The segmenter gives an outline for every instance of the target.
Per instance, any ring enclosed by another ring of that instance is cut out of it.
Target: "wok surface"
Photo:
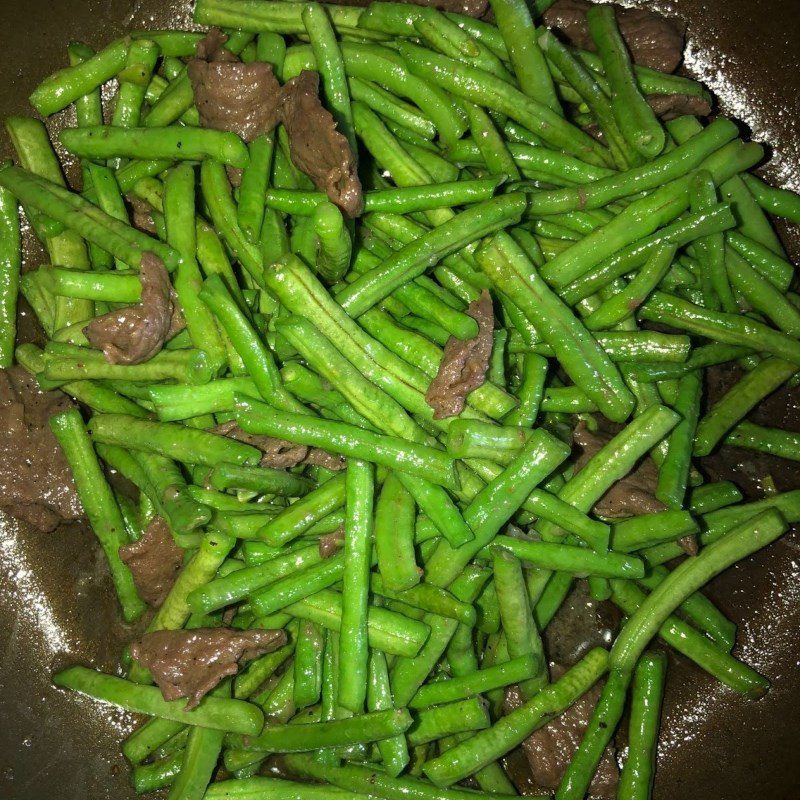
[[[77,661],[114,671],[121,646],[134,633],[119,622],[110,582],[91,534],[80,525],[67,525],[49,535],[36,532],[0,513],[0,796],[12,800],[133,798],[128,769],[119,751],[119,741],[132,726],[131,717],[77,695],[67,695],[49,686],[53,670]],[[800,797],[800,763],[795,752],[800,733],[800,540],[794,531],[779,542],[719,578],[712,596],[739,626],[738,655],[774,681],[771,693],[759,702],[746,702],[685,661],[672,660],[661,738],[655,796],[660,800],[735,800],[755,797],[784,800]],[[778,184],[800,190],[800,17],[796,0],[659,0],[640,3],[683,18],[688,24],[687,68],[720,98],[722,109],[748,125],[755,140],[767,142],[775,152],[766,174]],[[5,32],[0,100],[0,116],[31,113],[25,98],[40,79],[64,64],[66,43],[79,38],[99,47],[127,29],[186,26],[189,16],[186,3],[151,0],[1,0],[0,29]],[[800,468],[772,459],[757,462],[746,452],[731,450],[708,466],[753,488],[754,479],[770,470],[782,489],[800,487]],[[783,394],[771,400],[761,421],[800,430],[800,394]],[[795,261],[800,255],[798,231],[783,231]]]

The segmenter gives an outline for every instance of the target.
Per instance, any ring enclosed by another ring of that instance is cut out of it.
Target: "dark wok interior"
[[[93,541],[80,525],[67,525],[50,534],[40,534],[0,514],[0,797],[19,800],[134,797],[118,742],[133,725],[129,716],[50,687],[50,673],[66,663],[82,662],[113,672],[121,644],[132,636],[119,622],[109,581]],[[655,795],[659,800],[764,798],[784,800],[800,797],[800,765],[795,748],[800,736],[800,565],[798,534],[794,532],[716,580],[712,597],[739,626],[738,655],[772,680],[774,689],[762,701],[747,702],[688,663],[672,660],[662,732]],[[684,18],[688,25],[687,70],[708,84],[726,112],[746,123],[755,139],[770,143],[775,155],[764,173],[778,184],[800,190],[800,19],[797,0],[639,0],[638,4]],[[31,113],[25,98],[40,79],[64,63],[66,43],[79,38],[98,46],[128,28],[180,26],[189,20],[188,3],[155,0],[1,0],[0,27],[4,32],[4,63],[0,85],[0,116]],[[800,467],[728,448],[704,465],[714,478],[731,478],[749,493],[759,492],[758,479],[769,472],[781,490],[800,487]],[[800,431],[800,393],[775,395],[757,413],[754,420]],[[800,258],[800,231],[781,231],[795,262]]]

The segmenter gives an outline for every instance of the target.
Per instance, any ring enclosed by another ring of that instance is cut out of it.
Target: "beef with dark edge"
[[[247,433],[241,429],[235,421],[229,421],[214,427],[213,432],[237,440],[255,447],[263,453],[260,466],[278,469],[287,469],[303,464],[320,466],[336,471],[343,469],[346,465],[345,459],[339,455],[333,454],[318,448],[309,447],[284,440],[267,436]]]
[[[156,515],[149,523],[139,540],[120,548],[119,553],[121,560],[127,564],[131,570],[138,593],[151,606],[158,607],[162,604],[173,584],[183,562],[183,551],[176,545],[166,521]]]
[[[634,8],[625,8],[615,5],[618,25],[635,63],[671,74],[682,61],[685,29],[679,21],[663,17],[646,9]],[[583,49],[595,51],[595,47],[586,22],[586,12],[593,5],[585,0],[558,0],[543,14],[543,21],[547,26],[560,32],[570,44]]]
[[[187,698],[186,711],[196,707],[204,695],[211,691],[223,678],[237,674],[240,661],[250,660],[275,650],[287,642],[286,633],[282,630],[258,629],[243,631],[220,627],[188,630],[164,630],[147,633],[139,640],[132,643],[130,651],[133,658],[142,666],[150,671],[165,700]]]
[[[673,94],[669,95],[648,95],[646,100],[658,117],[667,121],[681,116],[690,115],[705,117],[711,113],[712,108],[710,103],[704,98],[682,94]]]
[[[66,460],[48,424],[49,416],[72,407],[70,400],[60,392],[41,392],[35,380],[22,367],[16,366],[0,371],[0,508],[44,531],[51,531],[63,520],[72,520],[81,517],[83,513]]]
[[[338,552],[344,543],[344,527],[340,526],[339,528],[331,533],[321,536],[318,541],[319,551],[321,558],[325,559],[329,558]]]
[[[402,0],[415,5],[432,7],[447,12],[459,13],[477,18],[483,17],[486,13],[488,9],[488,0]],[[328,0],[334,4],[356,6],[368,6],[374,0]]]
[[[434,410],[434,419],[441,419],[458,415],[463,411],[468,394],[484,383],[492,349],[494,319],[492,301],[488,291],[484,289],[479,298],[471,303],[466,312],[478,322],[479,330],[478,334],[474,339],[463,340],[451,336],[445,346],[442,360],[437,373],[426,392],[426,401]]]
[[[302,171],[311,178],[317,189],[321,191],[350,218],[358,217],[363,211],[363,196],[362,187],[358,176],[356,159],[345,136],[337,130],[334,118],[323,106],[319,97],[319,73],[303,70],[299,75],[284,84],[280,115],[288,135],[291,161]]]
[[[144,252],[140,269],[141,294],[140,303],[112,311],[93,320],[83,330],[91,346],[102,350],[107,361],[112,364],[137,364],[147,361],[159,352],[167,340],[184,328],[185,324],[163,263],[159,257],[150,252]]]
[[[653,460],[646,456],[639,465],[626,476],[614,484],[594,506],[594,512],[603,518],[616,519],[642,514],[659,512],[666,510],[666,506],[654,496],[658,479],[658,470]],[[573,442],[580,447],[580,454],[575,465],[575,471],[579,472],[596,453],[611,440],[611,436],[602,432],[592,433],[582,420],[573,432]]]
[[[235,133],[248,143],[262,134],[270,132],[278,123],[278,111],[281,100],[281,87],[274,75],[272,65],[261,61],[257,61],[247,64],[241,62],[222,47],[228,37],[213,29],[197,46],[198,57],[191,60],[187,68],[202,126]]]

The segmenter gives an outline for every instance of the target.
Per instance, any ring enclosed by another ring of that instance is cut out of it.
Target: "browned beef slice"
[[[436,8],[443,11],[450,12],[459,13],[478,18],[482,17],[486,12],[488,8],[488,0],[401,0],[412,4]],[[328,0],[335,4],[341,4],[355,6],[367,6],[374,0]]]
[[[684,30],[678,21],[665,18],[651,11],[644,9],[615,6],[619,28],[635,63],[665,72],[673,72],[682,60],[684,40]],[[585,0],[558,0],[544,15],[543,19],[546,25],[561,32],[570,43],[582,49],[596,50],[586,23],[586,13],[591,4]]]
[[[359,216],[363,210],[363,192],[357,172],[356,158],[343,134],[338,131],[333,117],[323,106],[319,97],[319,73],[303,70],[300,75],[288,81],[283,88],[280,116],[288,134],[291,158],[296,167],[310,177],[317,189],[326,193],[329,199],[351,218]]]
[[[711,113],[711,104],[703,98],[681,94],[673,94],[669,95],[651,95],[647,97],[647,101],[658,117],[669,120],[686,115],[705,117]]]
[[[248,142],[273,129],[278,121],[278,110],[281,98],[281,87],[273,73],[272,65],[261,61],[245,64],[238,61],[219,60],[209,61],[197,58],[190,61],[187,68],[194,92],[195,101],[203,127],[234,132]]]
[[[35,380],[22,367],[16,366],[0,371],[0,508],[44,531],[51,531],[63,520],[77,519],[83,513],[66,460],[48,424],[49,416],[71,407],[71,403],[65,395],[59,392],[41,392]]]
[[[264,454],[259,465],[277,469],[287,469],[302,464],[312,464],[325,467],[332,470],[342,470],[347,462],[340,456],[332,454],[318,448],[311,448],[268,436],[247,433],[240,428],[234,420],[220,424],[214,428],[212,432],[232,438],[255,447]]]
[[[149,669],[165,700],[173,700],[183,697],[189,698],[185,710],[190,710],[225,677],[236,674],[240,661],[249,660],[274,650],[286,643],[286,633],[282,630],[256,630],[240,631],[221,627],[171,631],[162,630],[148,633],[131,645],[131,656],[142,666]]]
[[[528,760],[533,780],[542,790],[554,790],[558,788],[567,766],[577,749],[594,708],[600,697],[601,687],[598,684],[561,715],[536,731],[523,742],[522,747]],[[589,790],[590,797],[614,798],[619,777],[618,769],[611,747],[605,750]],[[516,686],[507,688],[504,707],[509,712],[520,706],[523,702]],[[551,671],[554,681],[566,670],[556,665]]]
[[[102,350],[107,361],[112,364],[137,364],[149,360],[162,349],[164,342],[183,328],[184,323],[163,262],[154,253],[146,252],[143,256],[140,269],[141,293],[140,303],[112,311],[95,319],[84,328],[84,332],[92,346]]]
[[[491,298],[488,291],[484,289],[480,297],[470,304],[466,312],[478,322],[479,330],[477,337],[469,340],[462,340],[452,337],[446,343],[442,360],[437,373],[430,385],[426,394],[426,401],[434,410],[434,419],[440,419],[458,415],[463,410],[467,395],[484,383],[492,348],[493,338],[493,310]]]
[[[157,231],[153,218],[151,206],[145,201],[133,194],[128,194],[126,198],[129,204],[132,213],[131,218],[132,225],[138,229],[149,234],[156,235]]]
[[[176,545],[166,522],[160,517],[154,517],[147,527],[138,541],[121,547],[119,553],[121,560],[127,564],[131,570],[137,590],[142,598],[153,607],[159,607],[166,597],[182,565],[182,550]]]
[[[238,59],[224,47],[229,37],[218,28],[211,28],[203,39],[198,42],[195,49],[197,58],[209,61],[234,61]]]
[[[594,506],[594,511],[602,517],[612,519],[647,513],[653,513],[666,510],[666,506],[654,497],[658,478],[658,471],[654,462],[648,456],[633,471],[616,483],[611,488]],[[576,472],[583,468],[596,453],[612,439],[604,433],[591,433],[582,421],[573,433],[573,441],[582,449],[575,465]]]
[[[340,526],[337,530],[325,535],[321,536],[318,541],[320,556],[324,559],[331,557],[341,548],[344,542],[344,527]]]

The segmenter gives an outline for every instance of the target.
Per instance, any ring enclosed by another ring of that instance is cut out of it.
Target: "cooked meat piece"
[[[207,61],[237,61],[237,57],[227,50],[224,46],[227,42],[229,37],[218,28],[211,28],[203,39],[198,42],[195,49],[197,58]]]
[[[594,506],[595,513],[604,518],[615,519],[641,514],[658,512],[666,510],[666,506],[654,497],[658,478],[658,470],[652,459],[646,457],[632,472],[612,486],[609,490]],[[604,446],[613,438],[600,432],[592,434],[582,421],[573,433],[573,441],[582,449],[575,466],[577,473]]]
[[[577,749],[594,708],[600,698],[601,686],[595,685],[592,689],[562,714],[535,732],[523,742],[522,747],[527,757],[534,782],[544,790],[552,791],[558,788],[567,766]],[[589,796],[599,798],[614,798],[619,777],[619,773],[612,749],[608,747],[605,751],[589,788]],[[507,713],[523,703],[516,686],[506,690],[505,706]],[[553,681],[566,671],[556,664],[551,670]]]
[[[459,13],[477,18],[483,17],[488,9],[488,0],[402,0],[400,1],[416,5],[432,7],[443,11],[450,12]],[[374,0],[329,0],[335,4],[343,4],[355,6],[367,6]]]
[[[185,324],[163,263],[155,254],[147,252],[143,255],[140,270],[141,298],[138,304],[115,310],[95,319],[83,329],[91,346],[103,350],[106,360],[112,364],[138,364],[150,359],[162,349],[164,342],[183,329]]]
[[[41,392],[35,380],[21,366],[0,370],[0,508],[44,531],[52,531],[61,521],[79,518],[83,513],[66,460],[47,422],[50,416],[71,407],[69,399],[60,392]]]
[[[670,95],[651,95],[647,97],[647,101],[658,117],[666,121],[685,115],[692,115],[706,118],[711,112],[711,105],[703,98],[681,94],[672,94]]]
[[[139,540],[120,548],[119,553],[121,560],[127,564],[131,570],[138,593],[149,604],[154,607],[159,607],[167,596],[182,565],[183,551],[176,545],[167,523],[157,515],[148,525]]]
[[[318,539],[320,556],[324,559],[331,557],[341,548],[344,542],[344,527],[340,526],[336,531],[322,536]]]
[[[479,330],[477,337],[469,340],[462,340],[452,337],[446,343],[442,360],[437,373],[426,392],[426,401],[434,410],[434,420],[455,416],[463,411],[467,395],[484,383],[492,348],[494,316],[491,298],[488,291],[484,289],[479,298],[471,303],[466,312],[478,322]]]
[[[277,469],[287,469],[302,464],[311,464],[325,467],[332,470],[342,470],[346,464],[345,459],[340,456],[332,454],[318,448],[312,448],[267,436],[247,433],[241,429],[235,421],[231,420],[214,427],[213,432],[253,446],[260,450],[264,454],[259,465]]]
[[[288,81],[283,88],[280,116],[288,134],[291,158],[296,167],[310,177],[317,189],[326,193],[329,199],[351,218],[359,216],[363,210],[363,192],[357,172],[356,155],[352,152],[345,136],[338,131],[333,117],[323,106],[319,97],[319,73],[303,70],[300,75]]]
[[[196,707],[204,695],[210,691],[225,677],[236,674],[240,661],[250,660],[274,650],[286,643],[287,638],[284,630],[269,630],[261,629],[241,631],[221,627],[171,631],[165,630],[150,632],[131,645],[131,656],[142,666],[150,670],[166,701],[187,697],[186,711]]]
[[[139,230],[152,235],[157,235],[157,230],[153,219],[151,206],[145,201],[133,194],[130,194],[125,197],[130,206],[132,212],[131,219],[132,225]]]
[[[638,8],[624,8],[615,5],[619,28],[635,63],[668,73],[673,72],[682,61],[685,28],[676,20],[666,18],[649,10]],[[543,16],[545,25],[562,33],[569,43],[580,48],[592,51],[596,49],[586,23],[586,13],[592,4],[586,0],[557,0]]]
[[[678,539],[678,543],[681,547],[688,555],[693,556],[697,555],[699,551],[697,536],[694,534],[690,534]]]
[[[245,64],[239,61],[220,46],[212,50],[209,61],[199,54],[216,45],[216,41],[201,47],[210,37],[211,33],[198,46],[198,57],[190,61],[187,68],[194,92],[195,101],[203,127],[234,132],[248,142],[273,129],[278,121],[278,110],[281,100],[281,87],[274,75],[272,65],[261,61]],[[227,58],[218,58],[223,54],[227,54]]]

